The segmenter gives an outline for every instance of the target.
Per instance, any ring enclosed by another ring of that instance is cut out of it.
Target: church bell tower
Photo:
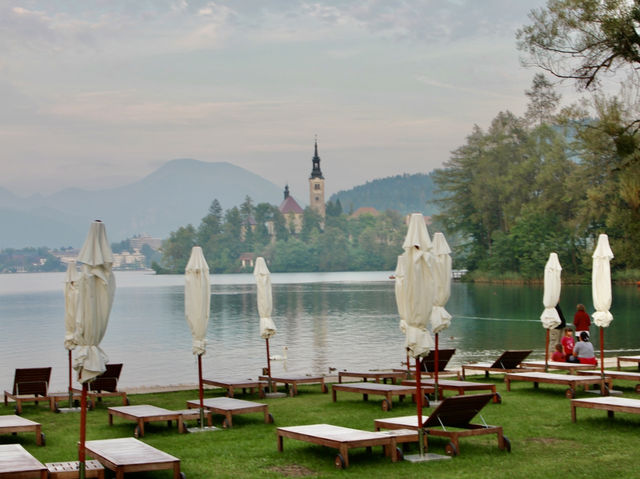
[[[312,171],[309,179],[310,197],[310,207],[324,218],[325,216],[325,181],[320,168],[320,158],[318,154],[318,150],[317,139],[315,141],[315,148],[314,155],[312,159]]]

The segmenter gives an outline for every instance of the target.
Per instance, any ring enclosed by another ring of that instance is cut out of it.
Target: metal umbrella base
[[[74,407],[70,408],[66,407],[68,408],[59,408],[55,411],[57,412],[62,413],[77,413],[81,411],[80,407]]]
[[[265,393],[265,398],[282,398],[287,397],[287,394],[282,392],[271,392],[269,393]]]
[[[431,453],[425,453],[423,454],[413,454],[404,456],[404,460],[413,463],[432,461],[441,460],[451,459],[451,456],[437,454]]]
[[[203,427],[195,426],[196,427],[192,427],[186,428],[187,432],[192,433],[211,432],[218,431],[222,430],[220,428],[213,426],[207,426]]]

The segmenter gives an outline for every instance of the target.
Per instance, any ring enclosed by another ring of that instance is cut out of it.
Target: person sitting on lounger
[[[551,360],[554,361],[561,362],[565,362],[566,360],[566,356],[563,351],[563,347],[561,344],[557,344],[556,343],[555,348],[556,349],[552,356]]]
[[[589,340],[589,335],[583,330],[580,335],[580,340],[575,346],[573,351],[573,355],[577,362],[584,364],[597,364],[597,361],[595,357],[593,345]]]
[[[575,345],[575,341],[573,336],[573,332],[571,328],[566,328],[564,337],[562,338],[561,343],[563,347],[563,351],[565,355],[567,361],[572,362],[572,358],[573,350]]]

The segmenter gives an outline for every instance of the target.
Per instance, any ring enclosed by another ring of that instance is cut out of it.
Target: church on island
[[[320,167],[320,158],[318,154],[318,145],[316,139],[314,147],[314,155],[312,159],[312,170],[309,179],[309,207],[315,211],[324,219],[326,214],[325,207],[325,180]],[[300,232],[302,228],[302,220],[304,211],[297,202],[290,194],[288,185],[286,185],[284,191],[284,198],[279,207],[280,212],[282,213],[286,220],[288,228],[296,233]]]

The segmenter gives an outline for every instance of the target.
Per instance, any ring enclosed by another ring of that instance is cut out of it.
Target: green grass
[[[300,387],[298,397],[260,400],[251,396],[238,397],[268,403],[275,420],[275,424],[265,424],[261,413],[234,416],[233,428],[210,433],[178,434],[175,424],[170,430],[165,423],[146,424],[143,441],[181,459],[182,470],[188,479],[312,477],[401,478],[422,476],[432,478],[517,478],[570,476],[574,479],[590,477],[637,477],[637,456],[640,452],[638,437],[640,415],[616,413],[614,420],[607,419],[607,412],[580,408],[577,423],[571,423],[569,402],[562,386],[541,384],[538,390],[529,383],[512,382],[512,391],[507,393],[499,375],[488,380],[496,383],[503,400],[502,404],[490,404],[481,412],[487,424],[502,425],[512,445],[512,453],[498,450],[495,434],[461,439],[461,454],[451,460],[422,463],[392,462],[375,447],[371,455],[362,448],[350,451],[350,468],[338,471],[333,465],[335,450],[284,438],[284,452],[278,453],[275,429],[279,426],[326,423],[373,431],[373,419],[415,414],[415,406],[409,401],[395,402],[391,411],[382,412],[380,396],[373,396],[365,403],[360,395],[340,392],[336,403],[331,402],[331,394],[321,394],[318,386]],[[54,414],[43,405],[25,404],[22,416],[41,423],[46,436],[46,447],[37,447],[33,433],[0,436],[0,444],[18,442],[43,463],[77,459],[77,445],[79,430],[79,413]],[[134,423],[115,417],[113,427],[108,425],[107,406],[120,405],[118,399],[108,399],[88,414],[87,440],[133,436]],[[195,390],[167,393],[130,395],[131,404],[150,404],[171,409],[184,409],[186,400],[197,398]],[[171,478],[169,470],[127,475],[132,478]],[[430,452],[443,454],[447,439],[430,438]],[[619,382],[616,386],[626,397],[639,398],[630,382]],[[13,414],[12,404],[2,407],[1,414]],[[222,394],[217,390],[207,391],[206,396]],[[220,424],[223,417],[214,415],[214,423]],[[580,391],[578,397],[589,395]]]

